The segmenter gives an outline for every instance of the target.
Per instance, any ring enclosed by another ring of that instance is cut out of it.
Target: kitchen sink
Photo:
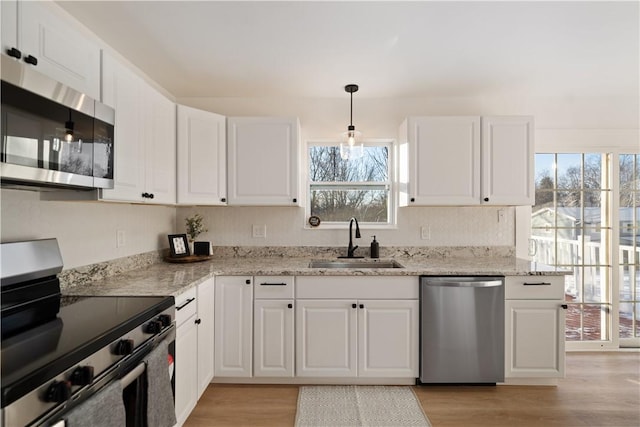
[[[310,268],[322,268],[326,269],[329,268],[344,269],[379,268],[403,268],[405,267],[393,260],[384,261],[366,260],[312,260],[309,265]]]

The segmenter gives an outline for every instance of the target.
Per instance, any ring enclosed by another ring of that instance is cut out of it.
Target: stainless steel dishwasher
[[[440,277],[422,276],[420,284],[420,383],[451,383],[480,384],[504,382],[504,277]]]

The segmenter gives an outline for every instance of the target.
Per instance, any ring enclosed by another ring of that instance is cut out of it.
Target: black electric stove
[[[57,274],[62,270],[62,261],[55,238],[39,241],[4,243],[0,246],[2,303],[1,368],[2,426],[40,425],[44,419],[76,404],[93,390],[97,391],[103,383],[121,378],[125,372],[120,372],[120,367],[138,361],[144,352],[148,353],[159,341],[175,330],[174,297],[141,296],[85,297],[61,296]]]

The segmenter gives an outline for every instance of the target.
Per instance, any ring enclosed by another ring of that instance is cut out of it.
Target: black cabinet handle
[[[227,199],[226,201],[226,198],[221,198],[221,200],[220,198],[221,202],[226,203]]]
[[[410,200],[411,202],[415,202],[415,198],[411,198]]]
[[[266,283],[261,283],[260,286],[285,286],[288,284],[284,283],[270,283],[264,282]]]
[[[364,307],[364,304],[360,304],[359,307],[361,309],[365,308]]]
[[[144,192],[143,194],[142,192],[142,197],[145,198],[149,198],[149,193]]]
[[[357,304],[353,303],[352,306],[352,308],[355,308],[353,309],[357,308]]]
[[[248,279],[244,282],[248,285],[252,284],[251,283],[251,280],[249,279]]]
[[[290,309],[293,308],[293,304],[290,303],[286,306]]]
[[[194,298],[190,298],[186,300],[186,302],[181,305],[176,307],[177,312],[178,311],[182,309],[195,300],[195,296]]]
[[[568,305],[566,304],[562,304],[561,307],[562,308],[566,310],[567,308],[568,310]]]
[[[549,286],[552,284],[549,282],[544,282],[528,283],[526,282],[522,284],[525,286]]]
[[[150,199],[153,199],[154,198],[154,194],[152,193],[150,193],[149,196]]]
[[[488,196],[487,198],[486,196],[484,199],[485,202],[488,202],[489,200]]]
[[[11,48],[7,50],[7,54],[11,57],[18,59],[19,59],[23,56],[22,55],[21,51],[14,47]]]
[[[194,323],[197,325],[201,324],[201,318],[200,320],[199,318],[195,320]]]
[[[293,198],[293,203],[297,203],[297,198]]]
[[[31,55],[27,55],[24,60],[25,62],[30,64],[36,66],[38,62],[37,58]]]

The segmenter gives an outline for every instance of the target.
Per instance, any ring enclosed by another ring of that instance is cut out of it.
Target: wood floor
[[[448,426],[561,426],[565,427],[584,426],[613,427],[640,426],[640,352],[617,352],[613,353],[567,353],[566,378],[561,380],[557,387],[540,387],[502,386],[490,387],[424,386],[414,388],[423,408],[433,427]],[[239,385],[225,385],[213,384],[203,395],[184,427],[235,426],[294,426],[298,386]]]

